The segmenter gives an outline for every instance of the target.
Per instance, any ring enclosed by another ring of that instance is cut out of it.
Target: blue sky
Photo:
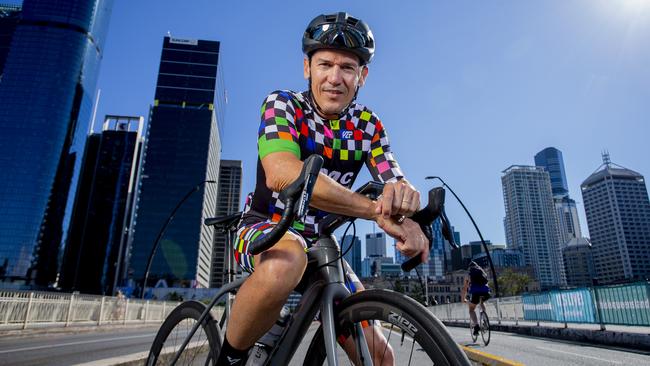
[[[378,45],[366,85],[357,99],[374,110],[386,125],[396,156],[410,181],[423,192],[432,187],[426,175],[440,175],[459,194],[474,216],[486,239],[496,243],[506,243],[502,222],[504,211],[500,177],[504,169],[513,164],[532,164],[535,153],[551,145],[563,151],[571,197],[578,201],[583,231],[587,230],[579,184],[601,164],[601,151],[608,149],[614,162],[646,175],[650,174],[648,138],[650,117],[650,0],[488,1],[336,1],[320,2],[287,0],[280,2],[244,1],[217,1],[115,0],[98,86],[101,90],[98,119],[107,114],[146,115],[153,98],[163,36],[169,31],[174,37],[221,40],[221,63],[228,99],[224,128],[222,158],[244,160],[244,192],[253,191],[256,156],[256,135],[259,107],[266,94],[277,89],[304,90],[300,39],[306,25],[314,15],[343,10],[370,23]],[[447,210],[464,243],[478,238],[459,205],[448,195]],[[358,232],[373,231],[370,224],[359,224]],[[365,173],[357,181],[357,186],[370,178]]]

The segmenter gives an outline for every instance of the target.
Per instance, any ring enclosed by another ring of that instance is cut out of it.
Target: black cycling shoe
[[[476,337],[479,334],[480,328],[478,325],[475,325],[473,331],[473,333]]]

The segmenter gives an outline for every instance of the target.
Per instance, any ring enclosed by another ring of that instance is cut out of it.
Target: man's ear
[[[368,68],[365,64],[363,67],[362,65],[361,77],[360,75],[359,85],[360,87],[364,85],[368,74]]]
[[[310,61],[308,57],[306,55],[303,60],[304,73],[304,77],[305,79],[309,79],[310,75]]]

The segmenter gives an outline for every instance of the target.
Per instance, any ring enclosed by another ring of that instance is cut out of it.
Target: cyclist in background
[[[318,236],[318,223],[328,212],[373,220],[389,235],[397,240],[397,249],[409,257],[419,255],[425,263],[429,253],[428,242],[418,224],[408,218],[419,209],[420,194],[405,178],[391,150],[385,128],[376,114],[355,101],[359,88],[364,85],[368,72],[368,65],[374,54],[374,37],[366,23],[344,12],[316,16],[303,34],[304,74],[309,86],[306,92],[274,91],[262,103],[258,142],[257,182],[250,209],[243,215],[235,248],[235,257],[241,267],[252,273],[237,293],[217,365],[239,365],[245,361],[247,350],[273,325],[290,293],[300,281],[307,264],[305,250]],[[257,256],[248,253],[248,243],[267,234],[278,221],[284,207],[277,194],[298,176],[304,161],[310,154],[320,154],[325,162],[314,188],[310,209],[303,221],[295,221],[289,231],[270,249]],[[375,201],[349,190],[364,163],[375,179],[385,183],[382,197]],[[388,365],[394,364],[392,350],[377,325],[364,328],[373,357]],[[362,284],[347,265],[346,272],[352,292],[363,290]],[[338,340],[352,360],[356,358],[352,338]]]
[[[485,311],[484,301],[486,301],[491,297],[487,274],[485,272],[476,262],[471,261],[468,270],[468,274],[465,278],[461,297],[463,302],[467,302],[468,289],[470,296],[470,301],[468,305],[470,316],[470,323],[473,328],[474,335],[478,335],[480,328],[475,310],[476,307],[479,303],[483,311]]]

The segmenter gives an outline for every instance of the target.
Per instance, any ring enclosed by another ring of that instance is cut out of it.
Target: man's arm
[[[375,212],[376,202],[343,186],[331,178],[324,174],[320,173],[315,185],[310,205],[324,211],[349,216],[362,218],[374,221],[377,215]],[[302,168],[303,164],[294,154],[287,152],[276,152],[266,155],[261,161],[264,170],[266,175],[266,184],[269,189],[278,192],[285,188],[298,177]]]
[[[386,233],[398,241],[396,245],[397,249],[408,256],[413,256],[419,253],[424,263],[428,262],[429,251],[428,242],[417,223],[409,219],[404,220],[401,224],[397,222],[391,217],[386,217],[376,210],[378,203],[345,187],[321,172],[314,188],[310,206],[329,212],[353,217],[357,217],[375,221]],[[286,187],[297,178],[304,164],[295,155],[289,152],[273,152],[260,159],[266,175],[266,184],[269,189],[278,192]]]

